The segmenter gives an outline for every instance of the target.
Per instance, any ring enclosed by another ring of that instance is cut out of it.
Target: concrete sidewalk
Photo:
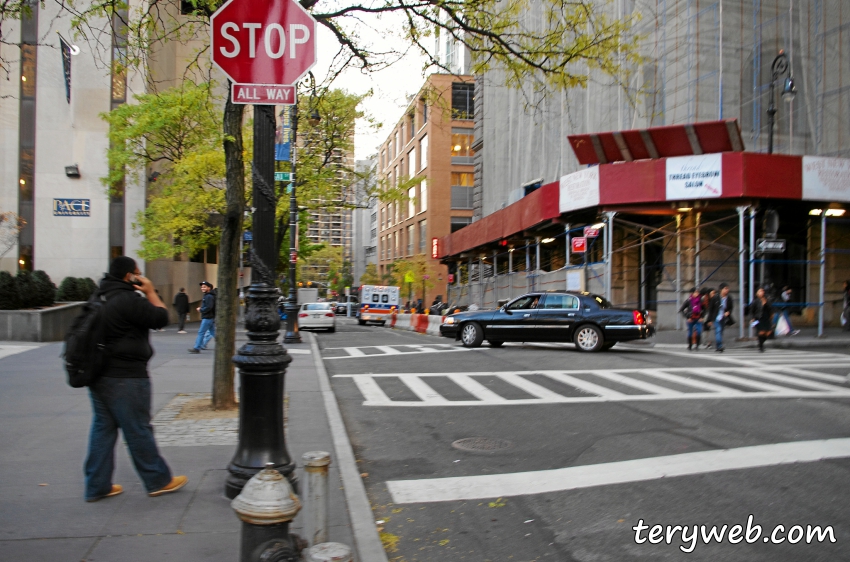
[[[58,343],[43,345],[0,344],[0,540],[0,560],[146,562],[237,562],[240,523],[223,493],[227,465],[235,451],[237,419],[188,420],[174,419],[183,402],[210,392],[213,353],[187,354],[196,334],[178,334],[173,326],[166,331],[151,334],[156,354],[150,365],[153,388],[154,425],[161,440],[161,452],[175,474],[187,474],[190,482],[182,491],[156,498],[148,498],[122,444],[117,447],[115,482],[124,485],[125,493],[93,503],[83,501],[83,464],[92,412],[87,391],[68,387],[59,356],[63,345]],[[310,334],[305,334],[304,343],[287,347],[293,359],[286,376],[288,452],[297,465],[299,480],[304,481],[301,455],[310,450],[331,452],[329,540],[356,547],[334,443],[340,444],[339,426],[333,436],[326,409],[329,387],[320,380],[321,362],[315,364]],[[360,515],[373,531],[359,542],[377,541],[371,510]],[[348,482],[348,494],[364,490],[358,474],[356,483]],[[302,534],[300,515],[291,527],[293,533]],[[244,333],[239,334],[237,346],[245,341]],[[356,474],[356,466],[346,471]]]
[[[786,349],[850,347],[850,332],[837,327],[828,327],[824,329],[823,337],[817,337],[817,327],[802,327],[797,335],[776,337],[767,341],[765,345],[765,349],[778,348]],[[683,330],[663,330],[656,333],[655,337],[651,339],[657,346],[687,348],[686,336],[687,332]],[[758,344],[756,338],[750,339],[746,337],[748,331],[745,325],[745,339],[738,340],[739,330],[737,325],[725,329],[724,340],[727,348],[756,348]],[[714,342],[714,335],[713,331],[703,333],[702,342]]]

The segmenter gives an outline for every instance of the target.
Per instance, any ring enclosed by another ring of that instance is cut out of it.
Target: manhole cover
[[[471,437],[458,440],[452,443],[452,447],[463,451],[480,452],[493,452],[512,448],[513,444],[511,441],[496,438],[478,437]]]

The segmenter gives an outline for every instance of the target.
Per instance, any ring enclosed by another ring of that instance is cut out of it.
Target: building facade
[[[358,286],[368,264],[378,264],[378,202],[376,198],[367,196],[371,192],[375,181],[374,170],[376,161],[374,157],[370,159],[356,161],[355,169],[360,177],[352,186],[352,191],[356,194],[355,207],[352,212],[352,276],[354,286]]]
[[[405,193],[398,201],[380,203],[377,215],[379,275],[389,276],[397,260],[426,260],[428,279],[416,279],[402,290],[403,300],[423,300],[427,306],[438,295],[444,296],[447,270],[437,259],[437,252],[433,245],[435,240],[469,224],[472,219],[472,186],[473,176],[472,153],[474,101],[472,77],[436,74],[430,76],[418,94],[414,96],[398,122],[378,150],[378,179],[387,187],[406,186]]]

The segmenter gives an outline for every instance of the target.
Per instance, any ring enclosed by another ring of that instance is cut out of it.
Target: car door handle
[[[524,314],[523,317],[526,318],[530,317],[532,315],[530,314]]]
[[[575,315],[575,313],[568,313],[569,318],[570,317],[574,317]]]

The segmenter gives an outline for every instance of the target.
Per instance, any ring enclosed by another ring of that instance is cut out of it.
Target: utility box
[[[297,301],[299,305],[307,303],[317,302],[319,297],[319,292],[318,288],[298,288],[297,291]]]

